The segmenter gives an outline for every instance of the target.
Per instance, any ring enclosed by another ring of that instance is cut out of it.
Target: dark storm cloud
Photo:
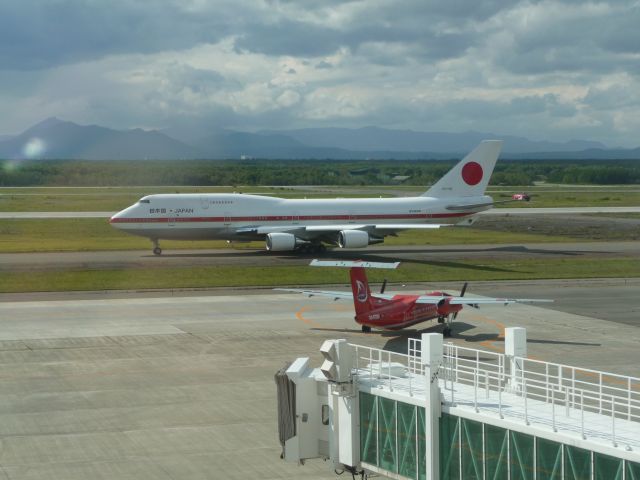
[[[432,14],[424,4],[408,2],[399,9],[396,5],[366,10],[343,24],[336,26],[326,26],[294,19],[282,18],[270,23],[255,23],[247,26],[246,30],[237,38],[235,45],[238,50],[269,55],[284,55],[304,57],[314,57],[331,54],[343,47],[376,63],[391,64],[404,61],[405,59],[390,62],[387,55],[379,50],[367,48],[369,44],[396,46],[401,45],[405,46],[405,55],[409,58],[437,60],[459,56],[470,46],[474,44],[477,38],[474,32],[461,30],[462,23],[468,20],[464,17],[448,18],[439,13]]]
[[[615,85],[617,86],[606,88],[590,88],[583,101],[587,105],[593,108],[604,110],[618,110],[628,108],[637,108],[640,104],[640,93],[637,89],[627,86]]]
[[[561,104],[555,96],[550,94],[539,96],[524,96],[516,97],[508,101],[484,100],[468,99],[451,101],[441,106],[442,110],[439,114],[451,116],[478,119],[506,119],[521,116],[527,116],[544,115],[550,118],[555,117],[564,117],[575,113],[575,107]]]
[[[217,71],[195,68],[184,64],[174,63],[165,67],[163,72],[170,84],[180,89],[188,89],[196,93],[204,93],[212,90],[224,88],[231,91],[240,89],[242,86],[239,82],[227,78]]]
[[[546,73],[562,71],[589,72],[600,73],[610,71],[632,69],[638,64],[637,59],[625,57],[619,54],[640,54],[640,5],[623,2],[600,3],[596,5],[577,2],[555,2],[538,5],[538,15],[544,14],[548,9],[548,17],[538,18],[531,27],[526,21],[516,27],[504,26],[513,34],[513,42],[506,46],[499,62],[508,70],[520,74]]]
[[[640,53],[640,3],[635,6],[622,12],[614,18],[608,19],[604,25],[600,25],[598,38],[599,36],[603,49],[616,53],[627,53],[636,54]]]
[[[607,53],[637,53],[640,42],[640,7],[622,2],[612,2],[611,11],[599,15],[580,15],[582,2],[538,2],[409,0],[402,2],[353,2],[318,0],[277,1],[248,3],[223,1],[199,2],[192,8],[188,2],[169,0],[156,2],[61,0],[54,2],[48,0],[0,1],[0,64],[4,70],[41,68],[100,58],[106,55],[124,53],[149,53],[186,49],[201,43],[214,43],[231,36],[236,38],[237,51],[304,57],[326,56],[343,47],[364,55],[371,53],[373,62],[402,64],[407,58],[423,61],[460,57],[471,47],[481,45],[487,33],[478,31],[478,26],[516,8],[549,8],[549,18],[532,28],[517,28],[513,30],[514,42],[500,59],[504,67],[517,73],[531,73],[536,71],[603,69]],[[393,62],[379,50],[362,48],[370,43],[406,46],[405,58]],[[554,9],[562,5],[576,10],[575,15],[556,20]],[[339,21],[330,22],[329,13],[354,8]],[[295,15],[303,6],[309,15],[302,19]]]
[[[214,43],[228,34],[231,24],[228,20],[231,10],[222,8],[206,14],[181,8],[179,2],[166,1],[155,3],[120,0],[104,1],[62,0],[54,2],[44,0],[24,1],[0,1],[0,63],[3,69],[25,69],[44,68],[66,63],[97,59],[109,54],[128,53],[150,53],[187,48],[202,42]]]
[[[285,19],[272,24],[264,24],[260,23],[252,25],[235,42],[236,49],[240,52],[245,51],[270,55],[284,55],[310,57],[326,55],[333,53],[341,46],[342,40],[340,33],[334,29],[291,20]]]

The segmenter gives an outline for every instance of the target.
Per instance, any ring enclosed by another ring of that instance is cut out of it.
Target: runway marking
[[[500,341],[504,342],[505,334],[505,325],[500,322],[484,316],[480,315],[475,315],[471,314],[470,319],[474,321],[478,321],[484,323],[490,324],[497,327],[499,331],[497,340],[486,340],[478,343],[479,345],[492,350],[504,353],[504,348],[497,347],[494,343],[496,341]]]

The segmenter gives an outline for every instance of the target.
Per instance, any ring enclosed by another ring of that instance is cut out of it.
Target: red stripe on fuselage
[[[257,222],[310,221],[346,221],[353,222],[365,220],[394,220],[448,218],[456,218],[475,214],[476,212],[461,212],[459,213],[412,214],[365,215],[311,215],[289,216],[258,216],[236,217],[158,217],[136,218],[111,218],[109,223],[167,223],[170,221],[178,223],[206,223]]]

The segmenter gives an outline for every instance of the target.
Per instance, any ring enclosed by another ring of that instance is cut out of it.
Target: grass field
[[[237,187],[134,187],[118,188],[114,187],[78,188],[31,187],[25,188],[0,188],[0,211],[9,212],[28,211],[118,211],[132,204],[145,195],[156,193],[229,193],[234,191],[292,198],[372,197],[404,195],[418,195],[424,192],[425,188],[398,186],[357,187],[268,187],[241,186]],[[523,187],[514,186],[489,188],[488,192],[496,201],[509,199],[513,193],[525,191],[533,197],[531,203],[517,202],[499,205],[500,208],[521,207],[621,206],[640,206],[640,186],[617,186],[597,187],[561,186],[547,186]]]
[[[320,271],[300,266],[248,267],[222,265],[214,267],[179,268],[143,268],[60,270],[3,272],[0,276],[0,292],[26,292],[86,290],[200,288],[227,286],[315,285],[345,282],[344,271],[329,269]],[[625,258],[572,258],[568,259],[538,259],[447,262],[436,261],[423,264],[404,262],[400,270],[387,273],[391,282],[458,281],[563,278],[640,277],[640,260]],[[24,219],[0,220],[0,253],[126,250],[151,250],[149,239],[132,236],[111,227],[105,218],[80,219]],[[231,192],[233,187],[133,187],[129,188],[0,188],[0,211],[118,211],[150,193],[176,193]],[[494,226],[488,229],[457,227],[426,231],[414,230],[401,233],[398,237],[387,237],[384,246],[416,245],[515,244],[550,242],[571,242],[589,240],[589,235],[575,235],[581,228],[565,228],[548,220],[551,227],[544,232],[528,233],[528,221],[508,231],[500,231]],[[521,207],[594,206],[640,206],[640,187],[583,187],[545,186],[526,189],[535,199],[530,203],[517,202],[512,205]],[[237,191],[287,197],[311,197],[386,196],[415,194],[424,191],[413,187],[395,186],[391,187],[236,187]],[[162,241],[164,251],[176,249],[264,248],[264,242],[230,245],[223,241],[190,242]],[[501,187],[488,192],[497,200],[510,198],[511,193],[524,190],[517,187]],[[371,271],[372,281],[381,281],[383,273]],[[605,238],[614,235],[605,228]],[[624,218],[638,218],[635,214]]]
[[[20,219],[0,220],[0,253],[71,251],[89,251],[151,249],[151,242],[147,239],[126,234],[110,226],[106,219],[96,218],[84,219]],[[471,230],[466,227],[454,227],[427,231],[413,230],[400,233],[398,237],[386,237],[384,245],[388,246],[399,245],[426,245],[503,243],[528,243],[574,241],[570,237],[521,233],[495,232],[476,229]],[[208,249],[231,248],[225,241],[161,241],[164,250],[179,249]],[[253,242],[248,244],[234,244],[234,248],[264,248],[264,242]]]
[[[109,270],[58,271],[28,272],[7,272],[0,276],[0,292],[10,293],[17,292],[73,291],[184,288],[274,286],[295,285],[346,284],[344,268],[315,269],[304,266],[241,267],[237,266],[217,266],[213,267],[179,268],[144,268]],[[596,261],[591,259],[551,260],[528,259],[524,260],[493,261],[489,264],[480,261],[446,262],[436,261],[423,264],[404,263],[399,270],[381,272],[372,270],[369,274],[371,282],[381,282],[385,276],[392,282],[459,281],[568,278],[640,277],[640,259],[615,258]]]

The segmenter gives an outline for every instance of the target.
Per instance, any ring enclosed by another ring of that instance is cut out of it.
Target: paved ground
[[[260,479],[336,478],[323,462],[309,462],[303,468],[280,461],[275,420],[275,389],[272,373],[296,356],[311,355],[315,364],[319,363],[318,347],[325,338],[346,338],[356,342],[405,352],[407,336],[418,332],[361,334],[352,321],[351,305],[295,295],[267,294],[169,297],[156,291],[153,298],[141,298],[133,294],[101,299],[81,297],[47,301],[10,301],[6,296],[0,306],[0,380],[0,477],[22,479],[52,478],[77,479],[147,478],[152,479]],[[523,305],[463,310],[455,327],[455,343],[494,350],[502,350],[501,331],[506,326],[525,326],[528,330],[530,356],[640,376],[640,339],[638,327]],[[631,303],[638,297],[638,284],[627,291],[614,284],[622,293],[617,301]]]
[[[99,252],[62,252],[11,254],[0,254],[0,269],[13,270],[30,270],[84,268],[118,268],[186,266],[245,265],[303,265],[320,255],[316,254],[307,255],[291,252],[270,253],[263,250],[226,248],[218,250],[167,250],[160,256],[154,256],[150,250]],[[556,258],[592,257],[596,262],[599,258],[628,256],[635,258],[640,257],[640,241],[610,241],[606,242],[582,242],[488,245],[406,246],[383,246],[349,250],[333,249],[320,256],[326,259],[360,259],[372,261],[406,261],[410,262],[443,261],[459,261],[465,259],[476,259],[543,258],[549,257]]]

